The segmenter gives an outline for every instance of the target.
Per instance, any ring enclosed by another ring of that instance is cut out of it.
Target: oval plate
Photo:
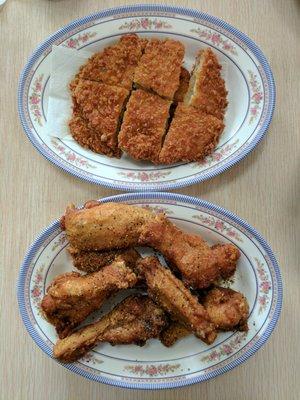
[[[235,275],[229,287],[239,290],[246,295],[250,306],[249,329],[248,333],[240,332],[220,333],[215,342],[209,346],[192,336],[180,340],[172,348],[166,348],[157,340],[151,340],[142,348],[134,345],[112,346],[108,344],[101,344],[76,363],[62,365],[74,372],[95,381],[128,388],[154,389],[178,387],[207,380],[236,367],[257,351],[267,340],[275,326],[280,313],[282,300],[282,286],[279,268],[271,249],[264,239],[250,226],[232,213],[205,201],[182,195],[159,193],[139,193],[104,198],[101,202],[116,201],[141,206],[148,206],[158,211],[164,211],[173,222],[190,232],[200,234],[211,244],[219,242],[232,243],[238,247],[242,254]],[[72,263],[66,250],[67,242],[65,235],[61,230],[57,220],[44,230],[31,246],[21,267],[18,285],[18,298],[21,315],[26,328],[36,343],[51,358],[53,345],[57,340],[57,336],[53,327],[42,318],[39,306],[48,285],[56,275],[72,270]],[[98,317],[115,303],[121,300],[120,296],[111,300],[91,320]]]
[[[238,30],[219,19],[191,9],[159,5],[136,5],[105,10],[72,22],[51,36],[34,51],[21,75],[18,96],[19,113],[24,130],[32,143],[42,155],[54,164],[75,176],[86,181],[116,189],[129,190],[157,191],[178,188],[208,179],[228,169],[248,154],[263,137],[271,121],[275,102],[275,89],[272,73],[264,55],[254,42]],[[87,48],[92,51],[97,51],[117,40],[122,34],[135,32],[143,36],[163,38],[168,37],[182,41],[186,48],[185,64],[191,70],[197,51],[201,48],[209,46],[213,48],[224,66],[229,103],[226,115],[226,126],[216,150],[201,163],[190,163],[171,166],[156,166],[141,162],[136,162],[124,155],[121,160],[109,158],[92,152],[81,147],[71,138],[61,140],[47,135],[45,130],[48,100],[52,45],[61,45],[79,50]]]

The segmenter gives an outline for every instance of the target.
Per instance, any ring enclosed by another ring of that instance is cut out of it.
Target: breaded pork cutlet
[[[177,90],[174,95],[174,102],[176,103],[183,102],[185,96],[188,90],[189,86],[190,78],[190,74],[188,70],[187,70],[183,67],[181,67],[180,80],[179,86]]]
[[[134,83],[138,86],[154,92],[164,98],[173,99],[175,93],[179,86],[179,80],[184,53],[184,47],[181,42],[168,39],[164,40],[151,39],[146,46],[145,51],[140,60],[134,75]]]
[[[220,119],[223,119],[225,110],[227,106],[227,92],[223,78],[221,76],[221,67],[216,56],[210,48],[208,48],[199,52],[191,78],[188,92],[185,97],[184,102],[187,105],[193,106],[199,109]]]
[[[141,90],[135,90],[132,94],[127,104],[126,110],[118,139],[120,148],[128,153],[133,158],[139,160],[149,160],[155,163],[159,163],[159,154],[161,150],[162,142],[165,132],[169,115],[170,101],[164,99],[154,94]]]
[[[191,106],[187,106],[180,102],[177,107],[172,121],[164,142],[159,158],[160,162],[164,164],[170,164],[182,161],[190,162],[193,161],[199,161],[214,150],[221,134],[224,128],[223,122],[219,119],[211,115],[206,114],[202,111]]]
[[[110,85],[123,87],[130,90],[131,88],[135,69],[142,55],[143,50],[147,42],[146,40],[140,38],[134,34],[129,34],[121,37],[120,41],[113,45],[106,48],[101,52],[94,54],[80,70],[78,76],[79,78],[101,82]]]
[[[118,159],[121,155],[121,152],[119,148],[115,147],[114,149],[108,146],[105,142],[101,140],[101,135],[95,129],[91,128],[87,120],[83,118],[79,107],[74,98],[73,101],[73,113],[69,123],[70,132],[75,141],[79,143],[80,145],[93,151],[97,153],[112,157],[117,157]]]
[[[74,114],[69,126],[74,139],[92,149],[96,149],[102,152],[102,148],[110,148],[113,154],[119,154],[117,147],[117,134],[125,103],[129,95],[129,91],[123,88],[115,86],[109,86],[105,84],[97,82],[84,80],[79,80],[73,91],[74,107]],[[103,151],[105,155],[110,153]],[[86,126],[84,129],[84,120]],[[92,139],[96,139],[94,143]]]

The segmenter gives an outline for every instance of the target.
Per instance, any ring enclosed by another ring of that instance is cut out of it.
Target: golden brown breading
[[[111,264],[92,274],[82,276],[78,273],[74,272],[63,274],[56,277],[47,290],[47,293],[42,300],[41,307],[46,318],[55,327],[60,338],[65,337],[91,313],[100,307],[107,298],[118,290],[133,287],[137,282],[137,277],[132,270],[127,267],[125,261],[116,261]]]
[[[81,115],[86,122],[87,120],[87,127],[95,131],[98,135],[100,140],[114,151],[117,149],[117,135],[121,117],[122,115],[126,100],[129,95],[129,91],[121,87],[111,86],[96,82],[84,80],[79,80],[73,92],[74,99],[76,100],[75,108],[80,110]]]
[[[169,39],[163,40],[151,39],[148,43],[138,65],[134,75],[134,82],[139,86],[148,90],[150,90],[165,98],[172,100],[176,91],[179,86],[179,78],[181,70],[181,66],[184,55],[184,46],[180,42]]]
[[[211,249],[215,257],[216,257],[217,263],[220,268],[220,274],[223,279],[226,279],[233,275],[236,270],[237,262],[240,256],[240,252],[237,247],[232,244],[217,244],[213,246],[212,245]]]
[[[120,158],[121,154],[121,150],[118,148],[113,149],[106,144],[107,143],[101,140],[101,135],[97,131],[93,129],[88,127],[89,125],[87,120],[83,118],[78,106],[75,101],[73,104],[73,113],[69,123],[70,132],[72,136],[80,145],[93,151],[97,153],[102,154],[107,156]]]
[[[68,206],[62,221],[62,228],[65,229],[69,242],[73,252],[85,250],[109,250],[126,248],[137,245],[141,230],[142,225],[148,220],[154,217],[155,214],[150,210],[121,203],[114,203],[101,203],[91,208],[85,208],[81,210],[76,209],[74,205]]]
[[[174,95],[174,103],[183,102],[185,96],[187,92],[189,87],[190,75],[189,71],[182,67],[181,66],[180,81],[179,86],[177,90]]]
[[[247,321],[249,313],[249,306],[247,300],[243,294],[228,288],[216,287],[208,292],[204,299],[203,304],[208,313],[211,320],[213,322],[217,329],[227,331],[236,329],[242,331],[248,331]]]
[[[223,119],[225,110],[227,106],[227,91],[225,87],[225,83],[220,72],[222,68],[216,56],[210,48],[208,48],[199,52],[190,82],[189,90],[185,97],[184,101],[186,105],[193,106],[209,114],[213,115],[219,119]]]
[[[185,337],[191,334],[191,330],[190,330],[183,325],[177,322],[173,321],[161,332],[160,336],[160,340],[163,345],[167,347],[170,347],[176,342],[180,339]]]
[[[118,139],[120,148],[135,159],[148,160],[157,163],[162,144],[162,140],[165,134],[166,125],[168,121],[170,102],[161,98],[157,95],[140,90],[135,90],[132,94],[128,102],[120,132]]]
[[[164,164],[170,164],[182,161],[190,162],[193,161],[200,161],[214,150],[221,134],[224,128],[223,122],[211,115],[208,115],[193,107],[184,105],[183,103],[179,103],[175,111],[175,114],[165,139],[159,158],[160,162]]]
[[[181,272],[184,281],[195,288],[203,288],[207,287],[224,274],[228,273],[228,269],[233,271],[240,254],[237,248],[231,245],[226,245],[226,251],[221,250],[220,246],[212,250],[209,245],[199,236],[186,233],[178,228],[162,214],[158,214],[153,218],[148,220],[142,227],[139,243],[145,246],[149,246],[161,252],[171,264]]]
[[[80,270],[85,272],[90,273],[98,271],[103,267],[109,264],[115,260],[124,260],[130,268],[134,270],[136,262],[140,257],[139,253],[133,249],[118,250],[98,251],[82,251],[73,253],[71,248],[69,250],[73,260],[74,267]]]
[[[104,84],[123,87],[130,90],[131,88],[135,69],[142,55],[143,50],[146,44],[145,39],[140,39],[136,34],[129,34],[121,37],[120,41],[113,45],[105,48],[102,52],[94,54],[80,70],[78,76],[83,79],[91,80],[106,83]]]
[[[215,339],[217,335],[215,328],[203,306],[199,304],[196,297],[192,295],[182,282],[173,275],[170,270],[163,267],[155,257],[147,257],[138,262],[138,266],[145,277],[148,289],[149,296],[174,318],[183,324],[194,333],[198,337],[206,343],[211,344]]]
[[[163,311],[157,306],[146,296],[135,295],[128,297],[119,304],[109,313],[97,322],[87,326],[74,333],[70,336],[58,341],[54,347],[53,352],[53,356],[64,362],[72,362],[83,356],[87,352],[101,342],[108,342],[112,344],[130,344],[135,343],[141,345],[145,343],[148,339],[157,337],[165,325],[166,321]]]

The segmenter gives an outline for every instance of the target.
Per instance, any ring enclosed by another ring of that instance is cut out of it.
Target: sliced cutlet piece
[[[105,142],[101,140],[101,136],[95,129],[89,128],[87,120],[83,118],[78,105],[74,98],[73,105],[73,113],[71,118],[69,121],[69,126],[70,132],[75,141],[79,143],[80,145],[93,151],[97,153],[102,154],[107,156],[120,158],[121,152],[119,148],[112,149]]]
[[[216,56],[210,48],[200,51],[197,57],[196,62],[190,81],[188,92],[185,97],[184,102],[187,105],[193,106],[222,120],[227,106],[227,92],[224,80],[221,76],[221,70],[222,68]]]
[[[81,116],[87,123],[87,128],[93,130],[98,137],[97,139],[97,143],[102,143],[111,149],[113,153],[118,153],[117,146],[117,136],[126,101],[129,95],[129,90],[115,86],[111,86],[98,82],[83,80],[79,80],[73,92],[73,96],[78,106]],[[74,132],[74,128],[74,127],[70,130]],[[94,146],[91,144],[90,148]]]
[[[185,96],[188,90],[189,86],[190,78],[190,74],[188,70],[187,70],[183,67],[181,67],[180,80],[179,86],[174,96],[174,102],[176,103],[183,102]]]
[[[149,160],[155,163],[159,163],[159,154],[161,150],[162,142],[168,121],[169,114],[169,110],[171,102],[151,93],[141,90],[135,90],[132,94],[128,102],[118,139],[120,148],[128,153],[133,158],[139,160]]]
[[[179,80],[184,53],[184,47],[182,43],[170,39],[162,40],[153,39],[149,41],[141,58],[134,76],[134,83],[138,86],[154,92],[164,98],[173,99],[175,93],[179,86]]]
[[[142,53],[147,41],[145,39],[141,39],[135,34],[123,35],[120,40],[114,45],[107,47],[102,51],[93,55],[80,70],[78,76],[79,78],[101,82],[111,85],[123,87],[130,90],[131,88],[135,69],[142,55]]]
[[[163,146],[159,158],[160,162],[164,164],[170,164],[182,161],[188,162],[201,160],[207,155],[213,151],[224,128],[223,122],[219,119],[211,115],[206,114],[196,108],[179,103],[177,107]]]

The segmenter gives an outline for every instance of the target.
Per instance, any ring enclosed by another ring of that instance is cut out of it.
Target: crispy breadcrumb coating
[[[176,108],[174,117],[171,122],[170,127],[165,139],[159,158],[160,162],[164,164],[170,164],[182,161],[190,162],[191,161],[200,161],[207,155],[211,153],[214,149],[224,128],[223,122],[211,115],[208,115],[193,107],[184,105],[182,102]]]
[[[219,119],[223,119],[225,110],[227,106],[227,92],[224,81],[220,73],[222,68],[216,56],[210,48],[208,48],[199,52],[190,82],[189,90],[185,97],[184,101],[186,105],[193,106],[206,113],[213,115]]]
[[[97,142],[99,146],[99,150],[101,150],[100,142],[111,149],[113,153],[117,150],[117,135],[120,121],[123,111],[125,103],[130,92],[122,87],[110,86],[96,82],[84,80],[79,80],[74,90],[75,105],[74,109],[75,119],[71,119],[70,127],[74,138],[80,138],[80,130],[83,134],[83,139],[86,139],[89,132],[81,126],[83,122],[82,118],[79,122],[78,117],[77,111],[80,110],[81,117],[87,122],[87,128],[94,131],[98,136]],[[80,127],[79,129],[75,125],[78,120]],[[89,140],[87,144],[91,142]]]
[[[135,34],[123,35],[120,40],[114,45],[107,47],[102,51],[93,55],[84,66],[82,66],[78,75],[80,78],[90,80],[101,82],[110,85],[123,87],[130,90],[131,88],[135,69],[142,55],[143,50],[147,42],[145,39],[141,39]]]
[[[153,39],[148,42],[134,75],[134,80],[135,84],[145,89],[150,90],[165,98],[173,99],[175,93],[179,86],[179,80],[184,54],[184,47],[182,43],[170,39],[162,40]]]
[[[120,148],[128,153],[132,158],[139,160],[149,160],[157,164],[169,115],[170,101],[165,100],[154,94],[141,90],[135,90],[132,94],[128,102],[118,139]]]
[[[191,330],[186,327],[178,322],[173,321],[161,332],[160,336],[160,340],[163,345],[167,347],[170,347],[176,342],[180,339],[185,337],[191,334]]]

